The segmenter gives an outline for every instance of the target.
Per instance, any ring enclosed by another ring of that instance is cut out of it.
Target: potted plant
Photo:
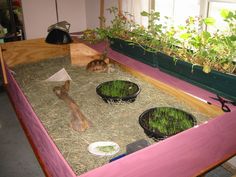
[[[144,63],[153,67],[158,67],[158,62],[156,59],[156,52],[152,50],[148,46],[144,45],[151,39],[150,34],[147,34],[145,28],[135,23],[132,19],[132,15],[126,12],[125,15],[118,13],[118,9],[116,7],[112,7],[108,9],[114,18],[111,22],[111,25],[104,28],[97,28],[93,30],[89,29],[84,31],[83,39],[91,43],[96,43],[108,39],[110,46],[112,49],[117,51]],[[99,20],[104,20],[103,18]]]
[[[154,139],[155,140],[161,140],[167,138],[185,130],[186,130],[196,125],[196,119],[190,114],[182,110],[170,107],[155,107],[157,108],[152,108],[145,111],[141,114],[139,118],[139,122],[140,126],[144,129],[145,134],[149,137]]]
[[[136,98],[140,92],[140,87],[136,84],[132,82],[123,80],[112,80],[114,81],[110,81],[104,82],[97,86],[96,91],[99,96],[107,103],[124,101],[125,102],[134,102]]]
[[[107,29],[107,35],[109,39],[110,45],[110,47],[114,50],[124,54],[143,63],[153,67],[157,67],[158,66],[158,62],[156,58],[155,52],[151,51],[150,48],[145,45],[145,41],[149,41],[151,39],[149,34],[148,36],[144,27],[137,24],[132,20],[132,15],[128,13],[123,14],[119,14],[117,8],[113,7],[113,8],[108,9],[114,18],[111,22],[111,27],[110,25]]]

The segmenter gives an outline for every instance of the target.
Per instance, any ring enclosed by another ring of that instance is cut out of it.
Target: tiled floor
[[[20,125],[13,109],[10,103],[6,93],[0,91],[0,177],[43,177],[44,175],[34,154],[30,146]],[[224,168],[220,166],[211,171],[204,176],[207,177],[232,177],[232,174],[224,169]]]
[[[226,170],[222,167],[220,166],[216,168],[205,175],[205,177],[230,177],[233,175],[228,171]]]

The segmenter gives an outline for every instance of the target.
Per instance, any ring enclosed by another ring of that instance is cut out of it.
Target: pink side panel
[[[22,92],[15,80],[10,73],[7,68],[8,74],[8,79],[9,83],[7,86],[7,90],[18,115],[18,117],[22,124],[25,129],[27,135],[30,139],[32,144],[36,147],[36,150],[40,158],[41,165],[45,171],[47,176],[58,177],[74,177],[76,176],[57,148],[47,133],[41,122],[39,120],[37,116],[34,112],[28,101]]]
[[[185,177],[196,176],[208,168],[212,167],[218,163],[222,162],[222,159],[226,159],[236,154],[236,113],[235,111],[214,119],[205,124],[195,127],[163,141],[155,144],[137,152],[122,158],[116,161],[82,175],[80,177],[153,177],[169,177],[178,176]]]

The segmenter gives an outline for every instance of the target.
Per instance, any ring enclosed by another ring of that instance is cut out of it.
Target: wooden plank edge
[[[6,86],[8,83],[6,72],[5,63],[3,57],[2,48],[0,45],[0,60],[2,72],[3,77],[3,81]]]
[[[37,39],[33,39],[21,41],[17,41],[1,44],[3,45],[0,44],[5,51],[4,50],[3,55],[5,58],[5,63],[6,63],[8,67],[13,67],[17,65],[22,64],[37,62],[43,60],[56,57],[60,57],[69,55],[69,44],[63,44],[59,45],[55,44],[50,44],[45,42],[44,38],[39,38]]]
[[[32,138],[30,133],[28,132],[27,128],[24,123],[22,118],[21,114],[17,108],[13,98],[9,90],[7,85],[6,87],[6,91],[12,106],[17,116],[19,122],[26,136],[28,141],[31,146],[34,153],[40,165],[43,172],[46,177],[51,177],[50,173],[49,172],[46,167],[46,163],[45,165],[44,163],[35,144],[34,143],[33,138]]]
[[[40,155],[39,154],[39,153],[36,146],[33,142],[33,140],[30,134],[27,129],[27,128],[22,120],[21,115],[16,107],[16,106],[11,95],[8,90],[7,88],[6,90],[7,94],[10,100],[11,104],[12,105],[15,112],[22,128],[28,140],[28,142],[29,142],[36,157],[40,165],[43,172],[46,177],[53,177],[49,174],[51,173],[47,170],[46,165],[43,161]]]
[[[227,164],[227,161],[236,155],[236,151],[235,153],[224,157],[219,161],[213,164],[212,164],[206,168],[201,170],[200,172],[193,176],[201,177],[205,177],[206,174],[215,168],[219,166],[221,166],[233,174],[236,174],[236,173],[235,173],[232,171],[230,171],[230,166],[224,165]]]

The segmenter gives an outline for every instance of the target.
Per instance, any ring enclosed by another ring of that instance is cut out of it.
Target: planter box
[[[165,54],[161,53],[155,53],[146,51],[141,47],[137,45],[132,44],[126,41],[116,38],[110,38],[110,46],[113,50],[117,51],[134,59],[142,62],[153,67],[157,67],[161,70],[174,76],[184,80],[200,87],[234,101],[236,101],[236,76],[226,74],[213,70],[208,74],[203,72],[201,66],[195,66],[192,69],[192,64],[181,60],[176,61],[171,57]]]
[[[213,70],[209,73],[204,73],[201,66],[194,66],[192,69],[192,64],[189,63],[184,61],[180,60],[175,61],[173,58],[167,55],[160,53],[158,59],[158,65],[160,69],[161,70],[186,81],[205,89],[229,99],[236,101],[236,76],[226,74]]]
[[[132,58],[150,66],[154,67],[158,67],[158,65],[157,54],[152,52],[145,51],[142,47],[138,45],[134,45],[133,43],[119,39],[120,38],[111,38],[109,39],[110,43],[110,47],[114,50]]]

